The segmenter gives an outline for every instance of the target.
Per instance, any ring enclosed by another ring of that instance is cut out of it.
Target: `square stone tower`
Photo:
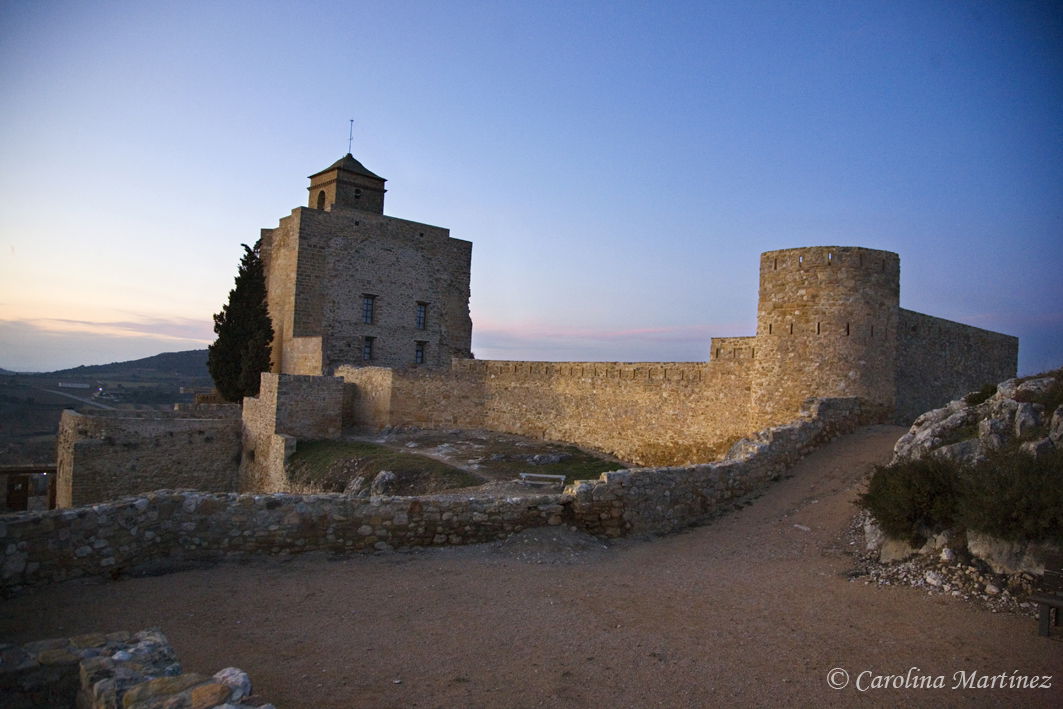
[[[275,334],[273,345],[273,372],[312,375],[332,374],[338,365],[401,367],[415,366],[448,368],[452,357],[471,357],[471,325],[469,313],[471,242],[451,238],[447,229],[383,215],[385,181],[348,154],[330,166],[310,177],[308,207],[297,207],[274,228],[261,230],[261,248],[267,286],[267,300]]]

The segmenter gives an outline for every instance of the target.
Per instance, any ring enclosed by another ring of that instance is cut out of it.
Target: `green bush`
[[[1016,453],[1000,453],[965,471],[961,478],[959,502],[956,511],[957,521],[968,529],[1012,541],[1050,541],[1063,545],[1063,451],[1057,450],[1054,454],[1036,459],[1030,456]]]
[[[926,540],[926,534],[954,526],[959,484],[959,465],[932,456],[924,459],[901,462],[893,466],[876,466],[869,483],[867,492],[860,496],[858,504],[872,514],[885,534],[892,538],[906,540],[913,546],[921,546]]]

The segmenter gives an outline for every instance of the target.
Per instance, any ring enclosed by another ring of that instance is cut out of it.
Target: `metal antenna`
[[[351,148],[353,137],[353,125],[354,119],[350,119],[349,137],[348,144],[348,154],[352,153],[351,152]]]

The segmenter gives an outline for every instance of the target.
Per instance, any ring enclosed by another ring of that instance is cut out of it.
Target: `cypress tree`
[[[234,288],[230,291],[228,303],[214,316],[214,331],[218,338],[208,349],[208,367],[218,392],[228,401],[239,401],[245,396],[257,396],[259,389],[259,373],[270,370],[271,344],[274,334],[267,307],[265,280],[260,254],[260,241],[253,249],[243,244],[245,252],[241,260]]]

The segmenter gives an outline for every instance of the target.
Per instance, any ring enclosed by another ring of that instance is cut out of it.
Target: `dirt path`
[[[1030,617],[987,613],[961,601],[905,588],[880,588],[846,580],[849,562],[843,533],[852,515],[854,488],[873,464],[885,460],[901,429],[881,426],[860,430],[811,455],[751,506],[687,533],[649,541],[629,541],[571,563],[528,563],[485,546],[327,560],[307,556],[285,563],[270,561],[110,583],[69,583],[0,604],[0,638],[19,641],[98,630],[163,627],[188,670],[211,672],[232,664],[250,672],[258,691],[281,707],[554,707],[847,706],[1063,706],[1063,638],[1041,639]],[[1053,675],[1051,690],[951,689],[959,672],[1012,676]],[[871,689],[861,694],[852,683],[862,671],[865,688],[875,675],[904,675],[914,666],[913,681],[944,677],[945,688]],[[826,680],[832,668],[846,669],[852,679],[845,689],[831,690]]]

